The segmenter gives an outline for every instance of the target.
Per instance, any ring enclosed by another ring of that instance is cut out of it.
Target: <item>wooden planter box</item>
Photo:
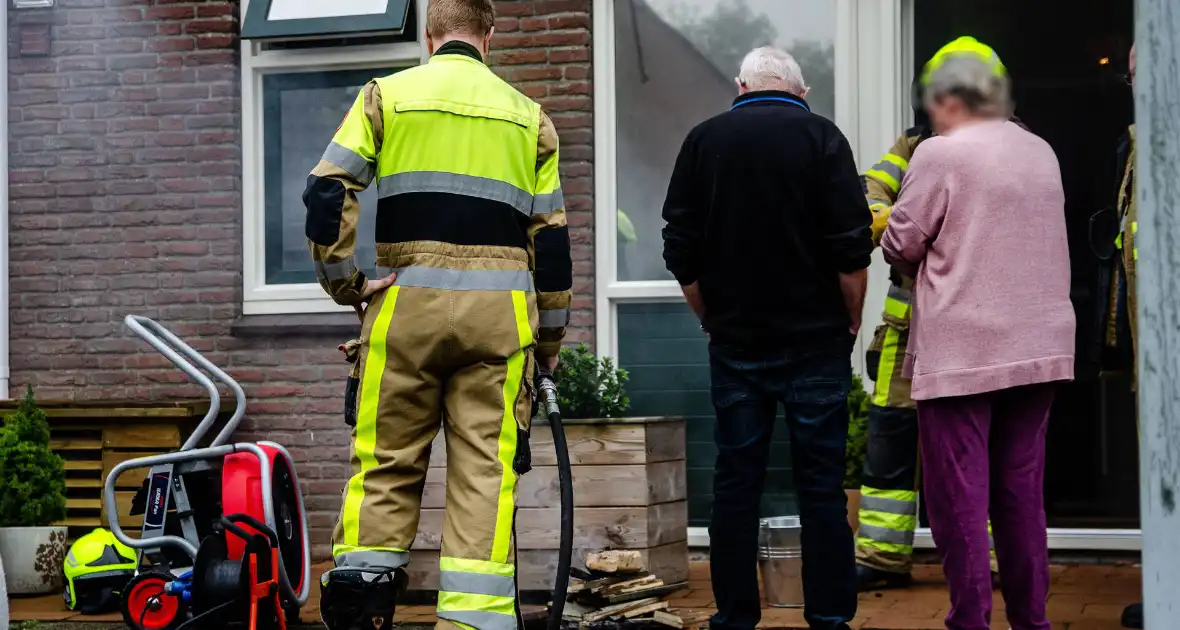
[[[648,568],[668,584],[688,578],[687,524],[688,520],[685,457],[685,424],[683,418],[627,418],[600,420],[566,420],[565,425],[572,466],[575,506],[574,566],[583,566],[585,553],[607,548],[641,550]],[[520,479],[517,522],[518,574],[521,591],[550,590],[555,577],[560,534],[558,474],[550,427],[543,423],[534,423],[531,440],[533,470]],[[445,504],[445,448],[441,432],[432,447],[423,500],[421,520],[412,551],[409,587],[414,590],[437,590],[439,586],[438,561]]]
[[[51,436],[50,448],[65,460],[67,495],[67,519],[54,525],[68,526],[68,539],[72,541],[96,527],[107,527],[107,521],[102,499],[103,481],[116,465],[130,459],[177,450],[208,409],[208,402],[100,403],[82,403],[38,400],[37,404],[46,414]],[[117,480],[117,500],[120,511],[120,524],[129,535],[138,536],[143,516],[132,517],[127,514],[133,497],[148,472],[144,470],[128,472]],[[0,401],[0,414],[7,415],[15,411],[20,401]]]

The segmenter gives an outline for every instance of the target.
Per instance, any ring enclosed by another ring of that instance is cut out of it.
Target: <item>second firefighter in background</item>
[[[426,15],[430,63],[368,82],[307,181],[307,233],[321,286],[341,305],[365,306],[359,359],[359,393],[351,459],[353,468],[332,540],[336,568],[323,575],[321,615],[329,630],[389,630],[416,532],[431,443],[441,427],[445,430],[447,454],[446,509],[440,563],[439,628],[510,630],[517,627],[514,528],[518,476],[529,469],[528,438],[535,358],[553,368],[568,323],[572,283],[570,243],[558,173],[558,139],[553,124],[537,104],[492,73],[485,64],[495,20],[493,0],[431,0]],[[356,226],[360,216],[356,193],[377,181],[376,251],[380,280],[368,280],[354,262]]]
[[[911,396],[911,382],[901,374],[909,336],[913,279],[891,268],[890,283],[882,317],[884,323],[876,329],[867,357],[868,371],[875,381],[867,425],[867,445],[856,548],[859,589],[866,590],[903,586],[910,583],[914,537],[918,521],[918,492],[920,487],[917,408]],[[873,215],[873,241],[878,247],[893,206],[896,202],[911,158],[918,145],[933,134],[922,104],[920,81],[915,80],[913,87],[913,105],[916,125],[903,134],[881,160],[866,172],[863,179],[867,200]],[[991,49],[970,38],[963,38],[952,43],[988,55],[995,55]],[[998,568],[993,547],[991,561],[993,584],[998,581]]]

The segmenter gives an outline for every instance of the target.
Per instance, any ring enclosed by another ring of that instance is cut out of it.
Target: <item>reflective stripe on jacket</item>
[[[886,299],[882,317],[884,322],[875,332],[869,351],[872,358],[869,363],[875,382],[872,404],[879,407],[896,408],[912,408],[916,405],[910,397],[910,381],[901,375],[908,339],[908,330],[911,313],[911,293],[914,280],[891,269],[891,284]],[[872,229],[874,244],[878,245],[887,225],[888,219],[900,191],[911,158],[918,144],[930,134],[924,127],[915,127],[906,131],[880,161],[865,172],[864,185],[867,200],[873,215]]]
[[[572,285],[570,242],[558,170],[558,138],[553,124],[538,105],[492,73],[470,45],[451,43],[442,46],[428,64],[369,81],[360,93],[309,179],[303,198],[308,211],[306,229],[319,282],[338,304],[358,304],[366,280],[354,261],[356,229],[360,213],[356,195],[377,180],[378,204],[375,231],[379,268],[393,269],[390,245],[413,242],[429,253],[431,244],[507,248],[527,251],[531,278],[486,273],[442,274],[414,269],[397,269],[400,277],[424,287],[435,281],[443,288],[536,290],[541,322],[537,351],[544,356],[556,354],[568,324]],[[502,280],[512,286],[491,286]]]

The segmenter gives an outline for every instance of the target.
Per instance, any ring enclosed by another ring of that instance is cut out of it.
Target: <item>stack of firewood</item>
[[[657,576],[646,570],[639,552],[614,550],[588,554],[586,560],[587,571],[576,570],[572,571],[563,618],[570,626],[600,630],[626,629],[641,626],[665,626],[679,629],[703,626],[707,619],[673,608],[665,597],[688,586],[685,582],[667,584]]]

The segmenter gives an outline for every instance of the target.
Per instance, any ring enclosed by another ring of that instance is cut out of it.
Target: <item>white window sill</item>
[[[292,336],[337,338],[341,342],[349,338],[354,338],[360,335],[360,323],[354,313],[343,313],[296,314],[270,315],[244,315],[235,320],[231,326],[231,334],[236,337],[288,337]]]

